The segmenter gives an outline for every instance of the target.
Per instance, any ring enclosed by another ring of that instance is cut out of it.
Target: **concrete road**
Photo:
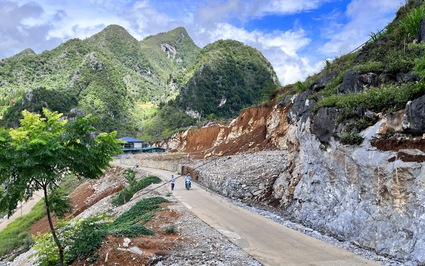
[[[324,265],[328,266],[339,265],[380,265],[376,262],[370,261],[338,247],[336,247],[281,225],[260,215],[248,211],[231,203],[224,198],[207,191],[192,182],[192,189],[189,191],[185,190],[183,176],[177,179],[175,188],[172,194],[196,215],[208,224],[226,236],[234,243],[243,249],[259,261],[265,265]],[[167,181],[173,173],[168,171],[146,168],[142,169],[157,175]]]
[[[10,217],[0,222],[0,231],[7,227],[9,224],[19,217],[26,214],[31,211],[31,209],[35,206],[37,202],[43,199],[43,191],[42,190],[34,192],[33,197],[27,201],[23,203],[22,203],[20,207],[16,209],[15,213]]]

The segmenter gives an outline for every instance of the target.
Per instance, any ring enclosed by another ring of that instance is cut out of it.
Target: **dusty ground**
[[[107,235],[104,239],[103,245],[95,252],[100,256],[92,265],[123,265],[130,266],[151,265],[159,258],[170,255],[172,250],[179,244],[190,241],[184,237],[180,236],[178,232],[174,233],[167,232],[167,228],[171,228],[177,218],[181,216],[181,214],[169,209],[167,205],[164,205],[164,210],[156,214],[145,226],[153,231],[156,235],[152,236],[142,236],[129,239],[130,241],[126,247],[126,237],[115,237],[111,235]],[[81,259],[74,262],[72,265],[88,265],[87,261]],[[138,247],[141,251],[132,251],[130,247]],[[142,254],[138,254],[137,252],[142,252]]]
[[[116,167],[110,169],[102,179],[98,180],[90,180],[86,182],[81,185],[73,192],[69,196],[72,203],[73,209],[72,213],[65,218],[68,219],[75,217],[102,199],[117,192],[121,190],[125,187],[125,180],[123,176],[124,169]],[[50,231],[47,216],[31,226],[30,232],[34,235],[38,233],[45,233]],[[104,182],[104,185],[104,186],[96,186],[100,182]],[[54,223],[56,223],[56,219],[54,219]],[[107,184],[109,186],[105,186]]]
[[[148,265],[159,257],[167,255],[178,243],[188,241],[186,238],[179,236],[178,232],[172,233],[170,229],[174,224],[175,220],[182,215],[168,207],[174,203],[170,203],[162,206],[164,210],[157,213],[145,226],[154,232],[156,236],[144,236],[132,238],[129,245],[139,247],[143,250],[143,254],[137,254],[127,250],[119,250],[124,247],[125,237],[116,237],[109,235],[105,237],[103,245],[95,253],[99,254],[99,259],[91,265]],[[124,178],[122,177],[124,169],[116,167],[107,173],[106,177],[99,180],[90,180],[79,186],[70,196],[72,202],[73,210],[72,214],[68,215],[68,219],[76,216],[92,206],[104,198],[115,193],[123,188],[125,184]],[[45,217],[33,225],[30,230],[32,234],[43,233],[50,231],[47,217]],[[77,260],[71,265],[88,265],[85,260]],[[108,180],[109,186],[99,184]]]
[[[95,262],[90,263],[86,260],[77,260],[71,265],[120,265],[124,266],[141,265],[250,265],[257,266],[261,265],[244,251],[232,243],[226,237],[203,222],[178,201],[168,190],[164,183],[149,187],[135,194],[130,202],[120,207],[114,208],[110,205],[111,195],[124,186],[125,181],[123,177],[124,169],[120,167],[114,167],[109,170],[105,176],[98,180],[93,180],[80,185],[70,196],[74,209],[73,214],[69,218],[76,216],[84,218],[99,213],[107,212],[111,217],[117,217],[143,198],[147,197],[160,196],[166,198],[169,202],[162,205],[162,211],[157,212],[144,226],[155,232],[155,236],[142,236],[133,238],[117,237],[110,235],[106,236],[101,247],[94,252],[99,256]],[[35,251],[31,250],[19,257],[10,265],[15,266],[29,266],[34,264],[35,258],[29,257]],[[31,233],[44,232],[48,230],[47,220],[43,219],[31,228]],[[141,178],[147,174],[136,169],[136,178]]]

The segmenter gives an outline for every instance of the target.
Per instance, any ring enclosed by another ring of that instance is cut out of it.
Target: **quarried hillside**
[[[178,133],[168,140],[162,143],[161,145],[171,150],[176,150],[195,154],[199,157],[205,157],[217,155],[228,155],[248,151],[259,151],[265,149],[276,149],[282,145],[280,138],[285,136],[288,129],[288,125],[286,121],[286,113],[289,107],[283,107],[273,106],[273,102],[263,107],[255,107],[244,109],[237,118],[230,122],[211,123],[213,124],[198,129],[190,130]]]
[[[280,215],[343,241],[348,245],[358,246],[375,252],[380,255],[395,259],[402,264],[411,263],[418,265],[425,263],[425,234],[422,229],[425,225],[425,221],[419,217],[425,216],[425,210],[422,206],[425,198],[425,139],[420,135],[412,136],[399,133],[390,136],[386,133],[389,127],[401,128],[408,121],[417,121],[420,114],[413,116],[404,116],[406,120],[391,120],[385,115],[373,125],[360,132],[362,139],[360,145],[345,145],[331,136],[327,145],[322,144],[312,126],[310,117],[293,115],[293,108],[298,108],[302,103],[299,98],[293,97],[291,102],[246,109],[233,122],[209,125],[202,128],[181,132],[163,144],[172,150],[188,152],[200,158],[206,158],[190,166],[192,174],[201,184],[225,196],[270,210]],[[402,112],[407,113],[412,103],[408,103]],[[264,153],[258,151],[272,149],[275,153]],[[308,99],[304,99],[303,105],[308,104]]]

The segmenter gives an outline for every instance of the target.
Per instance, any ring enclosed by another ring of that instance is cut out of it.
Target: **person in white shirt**
[[[175,183],[175,179],[174,175],[172,175],[169,182],[170,182],[171,186],[171,190],[174,190]]]
[[[190,189],[191,187],[191,178],[189,174],[188,173],[185,177],[185,185],[186,189]]]

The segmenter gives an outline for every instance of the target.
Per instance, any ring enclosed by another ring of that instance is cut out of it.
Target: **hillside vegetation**
[[[162,104],[159,109],[152,117],[145,122],[143,138],[158,140],[166,138],[172,134],[189,126],[213,119],[214,120],[226,119],[236,117],[241,109],[269,101],[273,94],[280,85],[276,74],[271,65],[263,55],[255,49],[233,40],[221,40],[208,45],[201,50],[194,62],[187,70],[181,72],[170,81],[178,88],[179,93],[176,98],[167,103]]]
[[[0,126],[14,127],[18,125],[22,110],[27,109],[38,113],[44,107],[61,112],[70,117],[80,114],[91,114],[99,120],[95,126],[104,131],[118,130],[120,136],[129,134],[137,135],[140,130],[140,121],[144,118],[138,108],[144,103],[150,102],[155,105],[170,98],[172,89],[168,84],[172,74],[183,70],[186,66],[191,64],[199,49],[192,41],[183,28],[178,28],[169,34],[165,33],[150,37],[142,41],[138,41],[123,28],[113,24],[93,36],[84,40],[74,39],[67,41],[51,51],[45,51],[38,55],[28,49],[14,56],[0,61]],[[169,58],[165,52],[161,52],[161,45],[167,45],[174,50],[178,59]],[[154,51],[156,56],[151,56]]]
[[[177,82],[181,88],[181,92],[178,97],[176,103],[178,108],[192,114],[196,117],[212,117],[227,118],[237,116],[241,109],[261,102],[270,100],[271,93],[280,85],[277,76],[271,65],[258,50],[233,40],[221,40],[206,46],[200,53],[196,62],[188,71],[181,73],[177,78]]]
[[[313,126],[315,133],[327,136],[318,138],[325,144],[331,135],[351,144],[359,143],[361,139],[357,134],[363,129],[375,123],[379,118],[378,113],[391,113],[405,108],[407,102],[417,98],[425,94],[425,59],[424,55],[425,44],[418,41],[420,20],[425,17],[425,8],[424,1],[416,1],[410,0],[397,13],[396,18],[381,31],[370,34],[371,38],[360,49],[331,61],[326,61],[326,66],[321,72],[309,77],[305,81],[290,85],[280,91],[282,103],[289,102],[289,96],[300,93],[299,99],[309,99],[312,113],[301,108],[294,112],[301,116],[306,111],[313,119]],[[326,132],[324,127],[328,127],[330,132]],[[326,120],[332,123],[322,123]]]
[[[137,40],[119,25],[110,25],[100,32],[84,40],[74,39],[67,41],[51,51],[45,51],[38,55],[29,48],[14,56],[0,61],[0,126],[16,127],[21,117],[21,111],[25,109],[35,112],[41,112],[42,107],[61,112],[68,118],[83,114],[92,114],[97,120],[95,127],[102,131],[117,130],[119,136],[131,135],[141,137],[146,140],[156,140],[168,137],[179,129],[193,125],[198,121],[213,117],[222,118],[236,116],[241,109],[266,99],[278,85],[277,77],[269,62],[256,50],[234,41],[222,41],[209,45],[202,50],[194,44],[184,28],[180,27],[168,32],[150,36],[141,41]]]

